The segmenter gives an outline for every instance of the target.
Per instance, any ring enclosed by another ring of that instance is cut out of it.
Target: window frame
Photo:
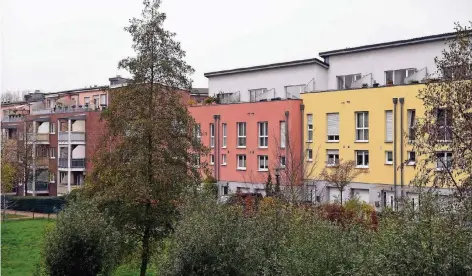
[[[215,125],[214,123],[210,123],[210,148],[214,148],[215,146]]]
[[[49,133],[51,134],[55,134],[56,130],[55,132],[56,127],[55,122],[49,122]]]
[[[364,143],[369,142],[369,112],[367,111],[356,111],[355,114],[355,132],[356,138],[355,142],[359,142]],[[362,117],[363,125],[361,126],[359,126],[359,120],[358,115],[360,114],[364,115]],[[359,139],[361,137],[358,137],[358,132],[359,130],[362,131],[364,139]],[[365,126],[366,118],[366,114],[367,116],[367,127]],[[366,135],[368,139],[365,139],[366,137]],[[366,134],[367,132],[367,136]]]
[[[312,162],[313,160],[313,150],[309,148],[307,150],[306,148],[307,159],[306,157],[307,162]],[[311,154],[311,158],[310,156]]]
[[[355,156],[356,164],[356,168],[369,168],[370,161],[369,156],[369,151],[367,150],[355,150]],[[359,153],[362,153],[362,159],[363,163],[362,165],[358,165],[358,161]],[[367,163],[366,161],[366,155],[368,160],[369,159]]]
[[[405,68],[401,69],[397,69],[384,71],[384,77],[385,85],[388,85],[387,73],[390,72],[392,72],[392,85],[400,85],[407,84],[404,82],[406,78],[407,78],[416,73],[417,73],[417,69],[415,68]],[[405,79],[404,79],[399,83],[395,83],[395,72],[399,72],[397,71],[405,71]],[[409,71],[413,71],[414,72],[410,75]]]
[[[449,108],[437,108],[436,111],[436,124],[438,129],[439,135],[441,131],[442,128],[444,132],[444,139],[437,139],[437,142],[444,143],[448,143],[452,142],[452,138],[453,134],[452,129],[452,120],[453,122],[452,116],[452,114],[450,118],[448,113],[452,112],[453,111]],[[444,111],[444,125],[440,125],[439,122],[439,113],[440,111]],[[448,134],[449,132],[449,139],[447,139]],[[449,118],[451,120],[448,120],[448,116]]]
[[[237,148],[246,148],[247,144],[247,127],[246,122],[237,122]],[[242,125],[244,130],[244,134],[243,136],[240,132],[240,125]],[[244,145],[240,145],[240,141],[244,141]],[[242,139],[244,140],[239,140]]]
[[[56,157],[56,147],[49,147],[48,152],[49,159],[55,159]]]
[[[436,171],[442,171],[447,168],[447,169],[451,169],[452,165],[452,152],[450,151],[438,151],[437,153],[436,151],[436,156],[437,160],[436,161]],[[446,167],[442,167],[442,162],[438,161],[443,158],[447,159],[446,160]],[[441,157],[438,156],[441,154],[445,155]],[[448,161],[448,157],[450,158]],[[441,166],[438,165],[441,164]],[[449,161],[449,165],[448,163]],[[451,156],[448,156],[449,155]]]
[[[201,142],[201,125],[200,123],[196,123],[195,126],[195,136],[198,142]]]
[[[334,167],[339,165],[339,149],[327,149],[326,152],[326,167]],[[333,155],[333,159],[332,157],[331,159],[334,160],[334,163],[330,163],[329,160],[330,162],[330,155]],[[330,151],[337,151],[337,153],[330,153]]]
[[[393,124],[394,118],[393,114],[393,110],[385,110],[385,142],[388,143],[393,143],[394,136],[393,131],[394,133]],[[390,125],[389,124],[388,119],[388,114],[390,114],[391,118]],[[389,137],[389,126],[391,127],[390,132],[391,137]]]
[[[215,163],[215,155],[214,154],[210,154],[210,162],[209,163],[210,165],[214,165]]]
[[[326,113],[327,133],[327,142],[332,143],[336,143],[340,141],[340,130],[339,125],[340,121],[339,112],[332,112],[330,113]],[[329,126],[329,116],[332,115],[337,115],[337,130],[334,132],[337,132],[337,135],[330,135]],[[334,138],[335,139],[330,139],[330,138]]]
[[[279,156],[279,162],[280,168],[286,168],[286,157],[284,156]],[[283,163],[282,161],[283,159]]]
[[[285,148],[286,148],[287,132],[286,129],[286,121],[280,121],[279,125],[280,127],[280,148],[284,149]]]
[[[227,157],[227,154],[224,153],[221,155],[222,159],[221,157],[222,161],[221,161],[222,163],[221,164],[222,166],[226,166],[227,164],[227,159],[226,161]]]
[[[416,134],[416,109],[407,109],[407,115],[408,133],[408,140],[410,143],[416,140],[415,136]]]
[[[247,168],[247,158],[245,154],[238,154],[236,155],[237,161],[237,170],[244,170],[244,172]],[[240,158],[243,158],[241,159],[244,163],[244,167],[241,167],[240,164]]]
[[[310,114],[306,114],[307,126],[307,142],[309,143],[313,143],[314,136],[313,123],[313,114],[309,113]],[[308,118],[311,118],[311,123],[309,122]],[[311,135],[311,140],[310,138]]]
[[[265,172],[269,171],[269,160],[268,155],[258,155],[258,171],[261,172]],[[263,168],[261,168],[261,165],[263,165]]]
[[[389,150],[387,151],[385,151],[385,165],[393,165],[393,151]],[[391,161],[389,161],[389,154],[391,154]]]
[[[344,90],[351,89],[352,84],[357,81],[361,79],[362,79],[362,73],[354,73],[356,74],[352,74],[342,75],[336,76],[337,84],[337,90]],[[352,77],[352,81],[349,85],[348,87],[346,84],[346,77]],[[343,86],[344,87],[340,88],[340,84],[339,82],[340,78],[342,79]]]
[[[407,151],[407,158],[408,158],[406,162],[407,167],[408,166],[412,166],[416,165],[416,152],[414,151]],[[413,161],[411,160],[411,156],[412,152],[415,156],[415,157]]]
[[[262,122],[258,122],[258,148],[268,148],[268,143],[269,141],[268,136],[269,138],[269,133],[268,122],[266,121]],[[264,144],[260,142],[265,142],[265,145],[261,145]],[[265,134],[264,132],[265,129]]]
[[[226,123],[222,123],[222,148],[227,148],[227,125]]]

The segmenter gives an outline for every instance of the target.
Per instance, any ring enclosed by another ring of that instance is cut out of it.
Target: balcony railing
[[[28,141],[47,142],[49,141],[49,133],[28,133]]]
[[[37,181],[34,186],[36,192],[41,192],[48,191],[49,184],[48,182],[38,181]],[[30,182],[28,184],[28,189],[29,191],[33,191],[33,184],[34,183]]]
[[[2,122],[18,122],[23,121],[24,117],[14,117],[6,116],[2,118]]]
[[[368,87],[372,87],[373,83],[372,73],[370,73],[363,76],[362,77],[351,84],[350,88],[357,88]]]
[[[71,142],[80,142],[85,141],[85,132],[76,132],[72,131],[71,134]],[[58,140],[61,142],[67,142],[69,138],[68,139],[69,132],[59,132],[59,135]]]
[[[83,158],[75,159],[71,159],[71,166],[68,166],[68,158],[60,158],[59,161],[59,168],[85,168],[85,159]]]
[[[418,70],[412,75],[406,78],[405,77],[404,83],[408,84],[411,83],[418,82],[418,83],[422,82],[428,78],[428,76],[427,67]]]
[[[35,165],[37,166],[44,167],[49,166],[49,158],[45,157],[36,157],[35,161]]]
[[[59,183],[59,185],[57,187],[57,193],[60,194],[67,194],[69,192],[68,189],[68,184],[66,183]],[[71,191],[75,189],[77,189],[83,187],[83,184],[77,183],[71,183]]]
[[[97,111],[105,108],[103,106],[91,104],[87,106],[89,107],[82,106],[84,107],[66,107],[46,108],[42,108],[32,109],[31,114],[34,115],[44,114],[59,113],[69,113],[78,112]]]
[[[238,91],[239,92],[225,93],[221,92],[216,95],[216,96],[219,101],[219,103],[223,104],[236,103],[240,102],[240,92]]]

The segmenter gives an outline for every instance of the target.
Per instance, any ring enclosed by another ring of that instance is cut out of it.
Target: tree
[[[345,188],[348,185],[360,175],[364,173],[368,173],[368,169],[364,169],[356,168],[356,163],[352,160],[344,161],[339,159],[339,163],[335,166],[328,168],[324,168],[320,175],[322,179],[335,186],[339,190],[340,194],[340,204],[343,205],[343,200],[342,195]]]
[[[472,181],[471,177],[472,165],[472,86],[471,80],[472,76],[472,40],[471,36],[472,22],[470,27],[463,27],[457,23],[455,28],[456,32],[455,38],[447,42],[448,48],[442,52],[442,57],[435,57],[435,63],[438,70],[434,73],[424,89],[420,90],[418,97],[423,101],[425,110],[423,118],[416,119],[414,140],[413,146],[417,156],[422,156],[417,164],[418,168],[418,173],[414,183],[422,187],[428,185],[446,188],[454,188],[455,194],[459,200],[472,199]]]
[[[131,34],[136,55],[120,61],[119,67],[128,70],[133,76],[127,86],[113,90],[108,110],[102,114],[106,126],[104,135],[94,162],[94,169],[86,187],[89,195],[99,200],[105,212],[116,224],[119,229],[138,240],[141,245],[141,268],[140,275],[145,275],[152,252],[151,247],[152,242],[162,239],[172,231],[178,214],[176,208],[181,195],[200,186],[200,170],[193,163],[196,155],[201,155],[205,150],[194,134],[195,124],[186,107],[182,104],[185,93],[181,89],[190,89],[191,81],[188,76],[194,71],[184,60],[185,53],[174,39],[175,34],[162,28],[166,15],[159,11],[160,0],[149,1],[145,0],[141,18],[133,18],[125,30]]]

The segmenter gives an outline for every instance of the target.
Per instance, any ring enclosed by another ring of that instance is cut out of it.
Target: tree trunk
[[[150,234],[150,230],[149,226],[146,226],[143,237],[142,244],[142,250],[141,263],[140,276],[145,276],[146,274],[147,267],[149,258],[149,246]]]

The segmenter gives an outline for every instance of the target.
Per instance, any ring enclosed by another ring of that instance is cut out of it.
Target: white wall
[[[303,65],[281,68],[272,69],[241,73],[209,77],[209,95],[213,96],[221,91],[227,93],[240,91],[240,101],[249,101],[250,99],[248,90],[254,89],[265,88],[270,89],[275,88],[277,97],[285,98],[285,86],[294,85],[307,84],[312,78],[322,78],[320,82],[316,81],[316,90],[324,89],[326,84],[324,76],[326,73],[327,69],[317,64],[310,64],[308,65]]]
[[[428,73],[434,73],[436,69],[434,62],[434,58],[441,55],[441,51],[447,47],[443,41],[436,41],[434,42],[404,46],[347,54],[330,56],[329,59],[330,68],[328,72],[328,85],[329,89],[337,89],[337,81],[336,76],[354,74],[360,73],[364,75],[371,73],[373,74],[373,79],[377,81],[380,85],[385,85],[384,71],[411,68],[421,69],[427,67]]]
[[[85,158],[85,146],[83,145],[77,145],[72,151],[72,159],[80,159]]]
[[[79,120],[75,121],[72,125],[72,131],[85,132],[85,121],[83,120]]]

